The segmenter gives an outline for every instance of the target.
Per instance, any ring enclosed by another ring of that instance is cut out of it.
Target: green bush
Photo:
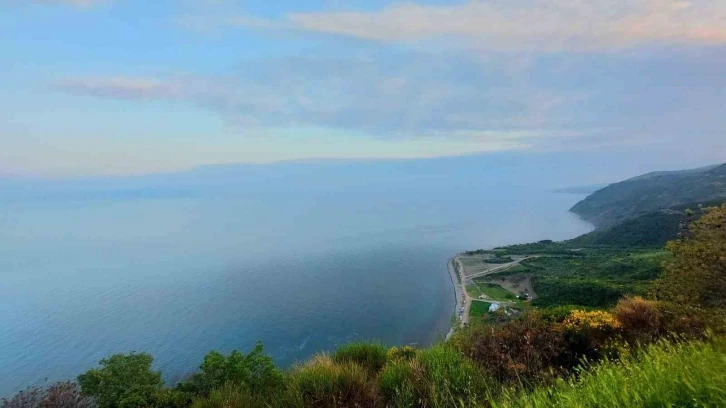
[[[418,355],[417,360],[425,371],[427,379],[430,385],[430,398],[431,406],[474,406],[486,399],[489,394],[487,376],[471,361],[465,358],[463,354],[451,347],[444,345],[440,345],[423,351]]]
[[[380,343],[368,343],[358,342],[344,345],[340,347],[333,353],[332,358],[336,363],[346,363],[350,362],[355,363],[364,368],[373,374],[378,373],[385,364],[388,358],[388,349]]]
[[[191,408],[265,408],[269,406],[266,401],[256,395],[251,394],[247,388],[231,385],[227,385],[219,389],[212,390],[208,396],[195,399],[191,405]]]
[[[401,408],[415,407],[419,406],[420,396],[425,390],[415,390],[415,383],[414,366],[419,367],[410,361],[402,360],[396,360],[389,363],[385,366],[381,372],[378,380],[380,393],[384,400],[393,406]]]
[[[317,408],[368,407],[374,407],[378,405],[378,399],[374,384],[370,379],[368,371],[357,364],[352,362],[338,363],[327,356],[318,356],[304,365],[296,367],[289,376],[286,400],[286,406],[309,407]]]
[[[416,357],[419,351],[415,348],[410,346],[406,346],[398,347],[394,346],[389,349],[387,355],[389,360],[410,360]]]
[[[132,353],[127,355],[117,354],[100,361],[101,368],[89,370],[77,378],[83,394],[93,396],[96,400],[99,408],[133,408],[154,406],[163,384],[160,372],[151,370],[153,359],[151,355],[144,353],[138,354]]]
[[[414,360],[409,361],[399,360],[388,363],[382,371],[379,377],[379,387],[381,394],[389,405],[400,407],[458,407],[477,406],[489,398],[490,392],[486,374],[473,363],[452,347],[444,345],[439,345],[432,348],[420,351]]]
[[[263,345],[258,342],[254,349],[246,355],[239,351],[233,351],[226,357],[215,350],[206,355],[198,373],[194,374],[188,382],[179,385],[178,389],[201,394],[206,394],[213,390],[229,385],[245,388],[254,393],[261,393],[282,386],[283,382],[282,372],[276,368],[271,358],[263,352]]]
[[[652,346],[639,356],[633,355],[622,357],[619,362],[607,361],[599,365],[583,368],[578,380],[558,380],[555,385],[536,389],[530,392],[510,391],[503,398],[492,405],[496,407],[561,407],[565,408],[630,407],[726,407],[726,341],[720,339],[711,344],[699,342],[677,344],[662,342]]]

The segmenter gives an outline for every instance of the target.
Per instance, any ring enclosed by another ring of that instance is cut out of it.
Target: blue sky
[[[634,151],[661,155],[660,163],[673,167],[725,161],[726,145],[726,1],[617,0],[602,2],[567,0],[425,1],[421,2],[349,1],[101,0],[5,0],[0,3],[0,169],[0,174],[82,175],[151,173],[219,163],[259,163],[287,160],[335,158],[413,158],[493,152],[533,154],[611,152],[614,160]]]

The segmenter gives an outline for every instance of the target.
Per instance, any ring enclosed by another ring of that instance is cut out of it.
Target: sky
[[[603,2],[578,0],[406,1],[279,0],[275,1],[185,0],[0,0],[0,176],[23,174],[62,176],[148,174],[222,163],[265,163],[290,160],[420,158],[488,153],[555,155],[569,152],[574,155],[610,153],[613,161],[658,155],[657,163],[674,168],[726,161],[726,2],[722,0],[614,0]]]

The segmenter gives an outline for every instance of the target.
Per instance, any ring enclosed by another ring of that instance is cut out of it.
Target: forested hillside
[[[575,205],[570,211],[580,216],[585,220],[591,222],[598,228],[610,227],[622,221],[650,212],[690,203],[726,198],[726,163],[718,166],[674,172],[661,172],[651,173],[614,184],[597,191]]]
[[[703,213],[702,209],[719,205],[726,201],[726,198],[702,202],[685,204],[646,213],[608,227],[602,228],[568,241],[572,247],[591,247],[606,246],[646,248],[662,248],[670,240],[677,238],[680,232],[688,223],[697,220]]]

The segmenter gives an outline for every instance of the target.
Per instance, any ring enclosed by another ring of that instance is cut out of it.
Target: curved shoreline
[[[456,320],[452,325],[446,337],[446,342],[452,336],[457,326],[461,327],[469,324],[470,314],[470,309],[473,302],[482,300],[472,298],[466,291],[466,287],[467,283],[471,283],[475,277],[481,277],[498,271],[507,269],[518,264],[522,261],[535,256],[517,258],[517,259],[511,262],[489,268],[483,271],[467,275],[463,264],[459,258],[463,253],[459,253],[449,259],[447,266],[455,293],[456,299],[456,303],[454,313]],[[510,303],[506,301],[488,299],[487,301],[498,303]],[[459,271],[455,268],[458,263]]]
[[[447,263],[447,267],[455,294],[455,303],[454,316],[456,320],[456,323],[452,324],[445,338],[445,341],[448,341],[453,334],[455,330],[455,326],[459,324],[459,317],[458,319],[459,310],[461,310],[462,305],[463,295],[461,290],[461,286],[459,282],[454,265],[455,256],[449,259]]]

